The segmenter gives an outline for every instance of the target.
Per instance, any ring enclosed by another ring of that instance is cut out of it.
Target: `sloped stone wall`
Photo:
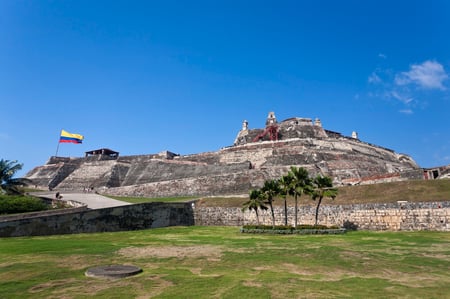
[[[344,205],[321,205],[319,213],[319,224],[331,226],[332,225],[342,226],[345,221],[350,221],[357,225],[359,229],[366,230],[412,231],[421,230],[446,231],[450,231],[450,201],[438,202],[410,203],[403,202],[388,204],[366,204]],[[256,224],[256,213],[248,211],[242,212],[241,207],[227,208],[216,208],[198,207],[194,209],[195,213],[195,221],[196,225],[219,225],[240,226],[246,224]],[[298,224],[314,224],[315,220],[315,206],[300,206],[298,213]],[[272,220],[269,209],[268,211],[259,211],[259,218],[260,224],[272,225]],[[276,225],[284,225],[284,208],[275,207],[275,215]],[[294,207],[288,207],[288,224],[294,225]]]
[[[194,219],[191,203],[145,203],[140,204],[93,210],[56,215],[33,217],[25,219],[19,219],[12,221],[0,221],[0,237],[32,236],[45,235],[108,232],[136,230],[180,225],[185,226],[194,225]]]
[[[57,215],[33,215],[28,218],[0,219],[0,237],[30,236],[64,234],[123,231],[176,226],[204,225],[209,226],[241,226],[245,224],[256,224],[255,213],[247,211],[243,212],[240,207],[229,208],[209,207],[196,207],[195,202],[189,203],[149,203],[94,210],[78,211]],[[380,204],[336,205],[323,205],[320,210],[319,224],[342,226],[345,221],[349,221],[357,225],[359,229],[365,230],[414,231],[421,230],[444,231],[450,231],[450,201],[442,202],[412,203]],[[315,206],[301,206],[298,215],[298,224],[314,224]],[[284,225],[284,209],[276,207],[275,212],[276,225]],[[270,211],[260,213],[260,224],[272,225]],[[290,207],[288,213],[288,223],[294,225],[294,209]]]

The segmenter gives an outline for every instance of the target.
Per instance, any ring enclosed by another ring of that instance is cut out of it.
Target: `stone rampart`
[[[219,175],[208,175],[162,181],[114,188],[102,189],[103,194],[119,196],[138,196],[165,197],[190,196],[196,196],[200,195],[204,196],[215,195],[230,195],[241,194],[243,190],[248,190],[254,187],[252,184],[258,181],[261,186],[264,180],[263,176],[259,178],[255,176],[256,172],[249,172],[248,170],[245,172],[241,171],[236,173],[227,173]]]
[[[26,217],[4,218],[0,220],[0,237],[30,236],[64,234],[123,231],[175,226],[203,225],[208,226],[241,226],[245,224],[256,224],[255,212],[242,211],[241,207],[222,208],[218,207],[197,207],[193,201],[186,203],[148,203],[93,210],[69,210],[57,215],[33,214]],[[319,215],[319,223],[328,226],[335,225],[340,227],[347,221],[357,225],[358,229],[366,230],[411,231],[423,230],[438,231],[450,231],[450,200],[441,202],[429,202],[415,203],[401,202],[389,204],[322,205]],[[298,216],[298,224],[314,224],[315,206],[300,206]],[[276,225],[284,225],[284,209],[276,206],[275,211]],[[260,212],[259,220],[261,224],[272,225],[270,211]],[[288,207],[288,222],[290,226],[294,224],[294,207]]]
[[[4,221],[0,222],[0,237],[32,236],[47,235],[85,233],[125,231],[146,229],[180,225],[185,226],[194,225],[194,219],[191,203],[146,203],[142,204],[130,205],[110,208],[74,212],[56,215],[43,215],[36,217],[29,217],[25,219],[18,219],[10,221]]]
[[[343,205],[321,205],[319,213],[319,224],[331,226],[332,225],[342,226],[345,221],[352,222],[358,226],[358,229],[366,230],[413,231],[422,230],[445,231],[450,231],[450,201],[442,202],[427,202],[415,203],[401,202],[389,204],[365,204]],[[256,216],[254,212],[247,211],[243,212],[241,207],[220,208],[214,207],[195,207],[194,212],[196,225],[201,225],[240,226],[246,224],[256,224]],[[300,206],[298,214],[298,224],[314,224],[315,220],[315,206]],[[259,218],[260,224],[272,225],[272,220],[269,209],[268,211],[259,211]],[[276,207],[274,211],[275,215],[276,225],[284,225],[284,208]],[[294,207],[288,207],[288,224],[294,225]]]

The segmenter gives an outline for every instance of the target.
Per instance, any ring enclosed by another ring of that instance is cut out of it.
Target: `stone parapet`
[[[45,235],[109,232],[137,230],[173,226],[186,226],[193,225],[193,215],[191,203],[142,203],[144,204],[129,205],[117,207],[73,212],[55,215],[43,215],[39,216],[0,222],[0,237],[34,236]]]
[[[330,226],[334,225],[341,226],[347,221],[351,222],[357,225],[359,229],[367,230],[412,231],[422,230],[445,231],[450,231],[450,201],[444,201],[442,202],[423,202],[415,203],[401,202],[389,204],[365,204],[343,205],[322,205],[319,214],[319,224]],[[198,207],[194,209],[195,225],[219,225],[240,226],[246,224],[256,224],[256,214],[252,211],[242,211],[241,207],[220,208],[202,207]],[[298,224],[309,224],[311,225],[315,223],[315,206],[300,206],[298,213]],[[268,211],[259,211],[259,220],[260,224],[272,225],[272,219],[269,209]],[[284,225],[284,208],[278,207],[274,209],[276,225]],[[288,207],[288,224],[294,225],[294,207]]]

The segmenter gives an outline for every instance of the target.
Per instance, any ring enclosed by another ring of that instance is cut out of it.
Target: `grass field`
[[[450,233],[434,232],[368,232],[360,231],[339,235],[290,236],[241,234],[238,227],[172,227],[167,228],[128,232],[0,239],[0,298],[236,298],[450,298]],[[90,267],[113,264],[130,264],[143,268],[143,273],[125,279],[113,280],[85,277],[84,272]]]
[[[439,180],[428,180],[406,181],[367,185],[338,187],[338,195],[335,200],[324,199],[323,204],[346,204],[369,203],[391,203],[399,201],[424,202],[429,201],[450,201],[450,179],[443,179]],[[112,197],[116,199],[133,203],[152,202],[158,201],[169,202],[174,202],[187,201],[195,199],[199,199],[196,204],[197,206],[218,207],[240,207],[244,202],[248,200],[248,196],[240,197],[206,197],[202,198],[184,197],[172,198]],[[299,205],[315,205],[316,203],[307,196],[302,196],[299,201]],[[283,205],[283,199],[275,199],[274,205],[279,206]],[[294,198],[288,198],[288,205],[294,206]]]

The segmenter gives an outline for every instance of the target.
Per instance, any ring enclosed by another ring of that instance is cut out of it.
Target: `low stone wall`
[[[211,207],[199,207],[189,201],[188,203],[148,203],[93,210],[75,211],[57,215],[34,215],[30,217],[19,219],[3,219],[0,223],[0,237],[28,236],[119,231],[135,230],[182,225],[183,226],[197,225],[214,226],[241,226],[245,224],[256,224],[256,217],[254,212],[247,211],[243,212],[240,207],[229,208]],[[319,224],[330,226],[334,225],[341,226],[347,221],[354,223],[359,229],[366,230],[415,231],[419,230],[450,231],[450,200],[441,202],[429,202],[415,203],[401,202],[389,204],[322,205],[320,209],[319,218]],[[300,206],[298,213],[298,224],[314,224],[315,206]],[[276,207],[275,212],[276,225],[284,225],[284,208]],[[272,225],[270,211],[260,212],[259,220],[261,224]],[[288,224],[294,225],[294,207],[288,207]]]
[[[57,215],[46,215],[21,219],[0,222],[0,237],[32,236],[45,235],[85,233],[122,231],[137,230],[162,227],[183,225],[185,226],[194,225],[194,218],[191,203],[143,203],[145,204],[128,205],[117,207],[76,212]]]
[[[358,229],[367,230],[413,231],[422,230],[445,231],[450,231],[450,201],[443,202],[427,202],[415,203],[401,202],[389,204],[366,204],[344,205],[321,205],[319,212],[319,224],[331,226],[332,225],[342,226],[344,222],[349,221],[357,225]],[[198,207],[194,209],[195,224],[200,225],[213,226],[211,225],[240,226],[246,224],[256,224],[256,215],[254,211],[248,211],[242,212],[241,207],[227,208],[216,208]],[[298,224],[314,224],[315,220],[315,206],[300,206],[298,213]],[[259,220],[260,224],[272,225],[272,220],[269,209],[268,211],[259,211]],[[280,207],[275,207],[275,215],[276,225],[284,225],[284,208]],[[288,207],[288,224],[294,225],[294,207]]]

